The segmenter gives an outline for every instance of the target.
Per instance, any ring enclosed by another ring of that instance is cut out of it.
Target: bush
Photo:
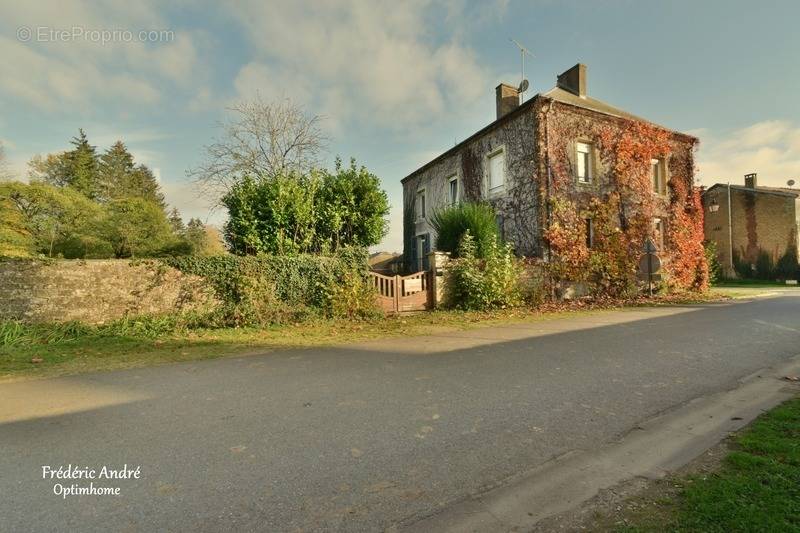
[[[500,245],[495,239],[489,242],[485,251],[485,257],[481,258],[476,255],[476,244],[468,229],[464,234],[458,250],[458,257],[449,263],[445,272],[445,303],[450,307],[468,310],[481,310],[518,305],[521,301],[520,281],[522,273],[522,269],[512,252],[509,244]]]
[[[797,248],[791,245],[775,265],[774,273],[774,277],[781,280],[796,279],[798,267],[798,261]]]
[[[469,231],[474,247],[474,256],[478,258],[485,258],[490,248],[497,245],[499,238],[499,230],[495,210],[491,205],[483,203],[464,203],[437,211],[432,215],[431,224],[437,234],[436,249],[441,251],[448,252],[455,258],[459,256],[460,245],[465,234]]]
[[[165,263],[185,273],[201,276],[210,283],[222,305],[213,316],[213,326],[260,325],[300,320],[314,316],[365,315],[367,306],[366,288],[360,286],[359,278],[367,273],[367,255],[363,249],[344,248],[333,256],[300,255],[294,256],[276,256],[270,255],[248,256],[179,257],[163,259]]]
[[[718,253],[716,243],[713,241],[704,241],[704,252],[705,254],[709,272],[709,283],[714,284],[722,278],[722,269],[718,259]]]

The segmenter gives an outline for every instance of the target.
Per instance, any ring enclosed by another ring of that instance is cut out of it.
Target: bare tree
[[[304,172],[318,165],[320,156],[327,146],[327,140],[320,127],[322,116],[308,115],[303,108],[288,100],[276,102],[265,102],[257,95],[254,99],[242,101],[227,109],[233,114],[229,120],[220,124],[223,130],[223,135],[205,148],[205,161],[199,166],[186,172],[200,187],[201,195],[215,203],[243,176],[248,175],[257,179],[265,179],[284,173],[296,171]]]

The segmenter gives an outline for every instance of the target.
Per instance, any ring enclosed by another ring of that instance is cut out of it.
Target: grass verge
[[[759,417],[751,426],[720,446],[729,452],[721,457],[721,461],[705,472],[669,478],[657,482],[640,495],[615,506],[617,511],[611,514],[597,516],[592,524],[583,524],[587,529],[595,531],[636,532],[781,532],[800,531],[800,398],[796,398]]]
[[[686,304],[707,301],[709,297],[692,296],[688,298],[671,297],[653,300],[636,300],[622,303],[610,301],[576,301],[564,304],[545,305],[536,309],[518,308],[479,312],[438,311],[372,320],[317,320],[295,324],[257,328],[197,329],[176,328],[175,317],[145,317],[120,321],[105,326],[95,327],[73,323],[57,325],[25,325],[14,322],[0,322],[0,380],[33,377],[40,377],[133,367],[261,352],[284,348],[325,346],[383,338],[420,335],[526,321],[556,319],[564,316],[626,306]]]

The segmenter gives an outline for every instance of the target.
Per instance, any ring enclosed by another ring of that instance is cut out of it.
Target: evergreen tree
[[[174,207],[169,211],[168,219],[173,230],[176,236],[181,236],[186,232],[186,228],[182,219],[179,210]]]
[[[122,141],[117,141],[100,156],[99,166],[100,180],[101,184],[102,200],[107,201],[116,198],[120,198],[126,196],[123,189],[128,176],[135,170],[134,158]]]
[[[99,173],[99,164],[95,147],[89,144],[87,137],[83,129],[80,128],[78,137],[73,137],[71,144],[75,147],[64,154],[66,158],[68,173],[66,179],[67,185],[75,189],[88,198],[93,199],[98,198],[100,192]]]
[[[143,164],[136,165],[132,155],[122,141],[118,141],[106,150],[100,158],[99,170],[103,193],[103,200],[107,201],[123,198],[141,198],[157,204],[163,209],[167,208],[157,180],[151,170]]]

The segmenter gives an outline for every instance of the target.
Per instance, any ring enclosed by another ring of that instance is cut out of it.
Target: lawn
[[[385,338],[425,334],[489,326],[493,324],[554,319],[570,314],[591,312],[595,309],[608,306],[574,305],[564,309],[533,310],[529,309],[510,309],[482,312],[438,311],[363,321],[343,320],[320,320],[262,328],[193,329],[189,331],[156,333],[146,327],[133,327],[128,334],[110,333],[77,325],[55,326],[20,326],[5,322],[5,345],[3,326],[0,322],[0,380],[28,377],[40,377],[152,365],[173,362],[266,352],[277,349],[323,346]],[[11,331],[11,325],[23,328],[23,332]]]
[[[162,323],[159,319],[145,320],[104,329],[72,324],[57,326],[24,326],[14,323],[0,323],[0,380],[33,377],[40,377],[133,367],[265,352],[277,349],[322,346],[393,337],[418,335],[488,326],[495,324],[554,319],[570,314],[591,312],[601,309],[622,307],[619,302],[576,301],[568,303],[547,305],[537,309],[519,308],[479,312],[438,311],[363,321],[343,320],[320,320],[262,328],[195,329],[172,331],[168,321]],[[696,303],[722,297],[717,295],[670,297],[625,302],[628,306]]]
[[[623,504],[624,511],[613,519],[613,524],[607,519],[600,519],[588,529],[595,530],[625,532],[783,532],[800,531],[800,398],[796,398],[763,415],[726,445],[732,450],[723,459],[720,465],[709,473],[690,475],[676,479],[672,478],[659,482],[662,488],[652,487],[649,495],[637,497]]]

